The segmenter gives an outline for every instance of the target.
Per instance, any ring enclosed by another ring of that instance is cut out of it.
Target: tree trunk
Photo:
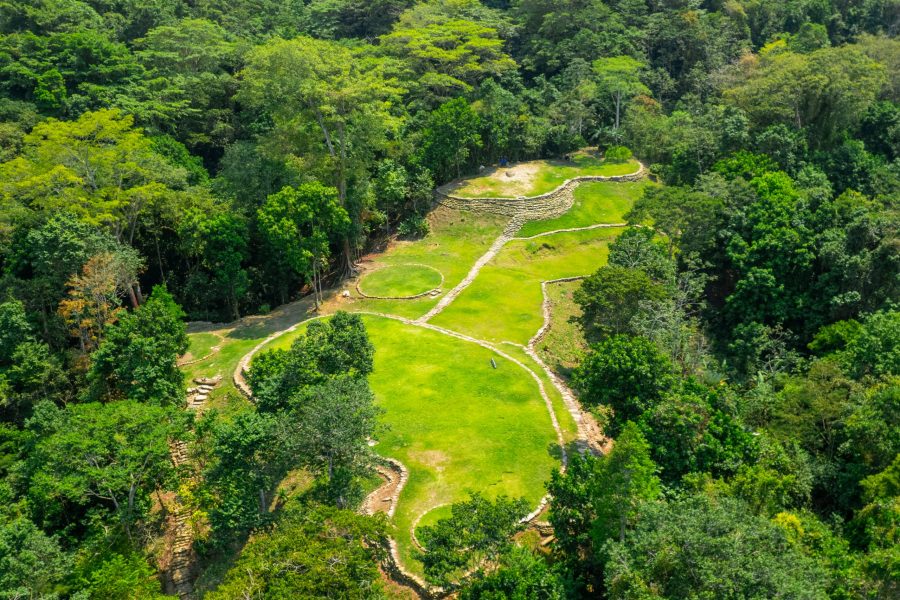
[[[138,299],[134,290],[133,286],[128,285],[126,290],[129,298],[130,303],[133,309],[137,309],[140,305]]]
[[[621,97],[621,92],[616,92],[615,97],[615,105],[616,111],[614,131],[618,132],[620,121]]]

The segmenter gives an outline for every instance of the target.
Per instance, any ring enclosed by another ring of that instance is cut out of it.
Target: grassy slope
[[[198,360],[208,355],[212,352],[212,348],[217,345],[220,341],[218,337],[211,333],[198,333],[189,337],[189,347],[187,353],[190,360]]]
[[[573,368],[578,364],[580,354],[586,350],[587,344],[580,326],[570,321],[571,317],[578,317],[582,314],[579,308],[572,299],[573,292],[582,284],[578,281],[573,282],[564,282],[548,286],[548,294],[551,304],[551,325],[543,338],[536,346],[536,350],[546,364],[557,373],[565,377],[569,376]]]
[[[397,264],[387,266],[370,272],[363,276],[359,283],[360,289],[366,294],[375,296],[394,297],[412,296],[433,290],[441,285],[441,276],[440,272],[430,267],[412,264]]]
[[[568,212],[556,218],[526,223],[517,234],[521,237],[526,237],[550,231],[569,228],[583,227],[603,223],[625,223],[624,216],[631,208],[648,184],[646,181],[634,183],[593,182],[580,184],[574,191],[574,204]]]
[[[588,275],[604,264],[608,253],[607,244],[622,231],[618,227],[556,234],[535,240],[510,242],[482,271],[473,283],[450,306],[431,320],[434,324],[461,332],[476,338],[494,342],[507,341],[524,344],[538,331],[543,321],[541,309],[542,301],[541,281],[565,277]]]
[[[390,428],[382,435],[375,449],[382,455],[397,458],[410,469],[410,479],[401,496],[395,519],[398,543],[406,565],[416,569],[409,532],[416,518],[437,506],[464,499],[469,491],[525,497],[533,506],[540,499],[551,470],[558,465],[556,439],[547,410],[534,381],[521,367],[478,345],[440,333],[369,315],[363,317],[375,350],[375,370],[369,378],[379,404],[386,410],[382,420]],[[303,327],[272,342],[271,348],[286,348],[302,331]],[[490,363],[492,356],[499,367],[495,370]],[[567,429],[574,428],[569,417]]]
[[[423,239],[414,241],[403,241],[393,244],[384,254],[378,255],[377,260],[380,264],[395,265],[414,263],[428,265],[441,272],[444,277],[443,290],[450,290],[463,279],[473,264],[488,248],[501,232],[506,222],[505,218],[489,215],[477,215],[466,212],[440,208],[431,215],[432,232]],[[439,298],[425,297],[413,300],[379,300],[361,299],[344,308],[348,310],[358,310],[389,313],[414,319],[424,314],[437,303]]]
[[[600,175],[605,176],[625,175],[635,172],[638,168],[637,161],[629,161],[622,163],[607,163],[592,154],[580,153],[574,156],[572,161],[544,160],[531,162],[537,170],[527,187],[516,186],[511,188],[508,182],[504,180],[505,169],[496,169],[491,174],[467,179],[461,182],[459,186],[453,189],[453,194],[462,197],[492,197],[496,198],[540,195],[551,191],[568,179],[578,176]]]

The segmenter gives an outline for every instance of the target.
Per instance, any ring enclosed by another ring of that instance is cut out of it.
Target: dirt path
[[[385,482],[366,497],[360,509],[361,514],[372,515],[378,512],[385,512],[390,518],[394,515],[399,499],[400,494],[408,479],[408,471],[401,462],[391,458],[384,458],[386,464],[376,466],[377,473]]]
[[[538,364],[561,395],[567,408],[578,426],[579,451],[589,450],[595,453],[604,453],[609,450],[610,440],[605,435],[593,415],[589,412],[582,410],[573,392],[568,386],[541,358],[535,349],[537,345],[548,331],[552,322],[552,308],[549,295],[546,286],[559,283],[583,280],[585,276],[578,276],[542,281],[542,303],[543,325],[529,341],[525,348],[528,355]]]
[[[226,342],[225,337],[220,332],[211,330],[212,331],[200,332],[201,333],[208,333],[218,338],[219,344],[211,347],[209,353],[203,357],[195,358],[188,353],[179,358],[176,363],[177,367],[182,367],[192,365],[206,360],[218,353]]]

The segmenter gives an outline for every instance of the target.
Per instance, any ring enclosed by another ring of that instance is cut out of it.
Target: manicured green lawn
[[[380,264],[391,265],[420,264],[430,266],[444,275],[443,290],[451,289],[462,280],[476,261],[488,248],[502,231],[507,219],[492,215],[479,215],[467,212],[441,208],[430,216],[432,230],[425,238],[413,241],[402,241],[394,243],[385,253],[378,255],[377,260]],[[410,300],[387,300],[359,299],[343,308],[349,311],[358,310],[393,314],[410,318],[416,318],[426,313],[437,303],[439,298],[426,297]]]
[[[421,294],[440,287],[442,283],[442,277],[440,272],[431,267],[417,264],[396,264],[379,268],[364,275],[359,283],[359,287],[362,292],[370,296],[393,297],[406,297]]]
[[[548,294],[551,300],[551,325],[543,338],[536,346],[536,350],[544,362],[560,375],[567,377],[580,361],[580,356],[587,350],[588,344],[578,323],[570,320],[581,316],[581,311],[573,299],[573,293],[581,285],[581,281],[556,283],[548,286]]]
[[[626,175],[638,170],[638,161],[631,160],[620,163],[607,163],[592,152],[578,152],[573,155],[571,161],[553,160],[542,160],[523,163],[506,168],[496,168],[484,175],[468,178],[448,187],[454,195],[462,197],[486,197],[497,198],[541,195],[551,191],[568,179],[578,176],[598,175],[607,176]],[[515,174],[511,178],[508,173]]]
[[[221,341],[219,337],[211,333],[197,333],[189,336],[189,346],[186,357],[193,361],[201,359],[211,353],[214,346],[219,345]]]
[[[606,263],[609,242],[622,232],[621,228],[605,228],[555,234],[533,240],[516,240],[509,243],[479,274],[473,283],[451,304],[430,321],[436,325],[464,333],[476,338],[494,342],[507,341],[524,344],[538,331],[543,321],[541,309],[542,300],[541,281],[566,277],[591,274]]]
[[[559,466],[557,440],[547,409],[533,378],[523,368],[476,344],[433,331],[366,314],[363,319],[376,350],[374,371],[369,379],[380,406],[384,408],[383,422],[390,428],[380,436],[376,449],[380,454],[400,460],[410,471],[410,478],[401,495],[395,518],[397,540],[405,563],[414,570],[420,569],[413,559],[410,530],[415,520],[435,507],[467,498],[469,491],[525,497],[533,507],[539,502],[552,469]],[[272,343],[272,347],[286,347],[300,334],[299,330]],[[429,523],[436,515],[429,515],[424,522]],[[496,369],[489,363],[494,357]]]
[[[564,214],[556,218],[526,223],[517,234],[521,237],[526,237],[554,230],[582,227],[603,223],[625,223],[625,215],[641,195],[649,183],[645,180],[640,182],[590,182],[582,183],[575,189],[573,206]]]

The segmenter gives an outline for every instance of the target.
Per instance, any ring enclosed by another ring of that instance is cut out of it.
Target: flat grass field
[[[461,281],[475,262],[490,246],[503,229],[506,219],[493,215],[481,215],[440,207],[430,214],[431,233],[419,240],[394,242],[384,253],[377,255],[377,263],[388,266],[412,264],[428,265],[444,275],[443,290],[449,290]],[[355,310],[388,313],[411,318],[422,316],[440,300],[428,296],[411,300],[356,299],[353,304],[342,308],[349,311]]]
[[[522,367],[479,345],[441,333],[381,317],[366,315],[362,316],[375,350],[375,368],[369,379],[379,405],[385,410],[383,421],[389,428],[374,447],[379,454],[400,460],[410,470],[410,478],[401,495],[395,517],[396,537],[405,565],[417,571],[410,531],[416,519],[439,506],[465,499],[470,491],[480,491],[491,497],[500,493],[523,498],[536,507],[552,469],[559,466],[559,449],[548,411],[534,380]],[[267,348],[287,348],[305,329],[301,327],[273,341]],[[437,511],[422,522],[429,523],[438,515]],[[495,370],[490,363],[492,357],[498,365]]]
[[[613,224],[625,222],[625,214],[629,211],[648,185],[652,185],[646,180],[639,182],[583,182],[573,191],[574,202],[569,211],[559,217],[526,223],[517,234],[520,237],[528,237],[555,230],[588,226],[601,223]]]
[[[393,297],[406,297],[418,295],[435,289],[441,286],[443,277],[440,272],[432,267],[416,264],[397,264],[378,268],[363,275],[359,283],[359,287],[362,292],[370,296]]]
[[[578,176],[613,176],[634,173],[638,168],[638,161],[631,160],[619,163],[606,162],[594,152],[580,151],[572,154],[570,161],[558,160],[538,160],[515,164],[508,167],[493,167],[480,176],[467,178],[444,187],[444,191],[463,197],[513,198],[521,196],[535,196],[550,192],[568,179]]]
[[[198,360],[208,355],[212,352],[212,348],[221,343],[220,339],[217,335],[210,333],[198,333],[189,337],[189,347],[187,352],[184,357],[184,360]]]
[[[541,308],[543,299],[541,281],[566,277],[590,275],[606,263],[609,243],[622,232],[622,228],[604,228],[554,234],[532,240],[514,240],[508,243],[492,261],[487,264],[472,284],[461,293],[452,304],[431,320],[433,324],[466,334],[472,337],[492,342],[508,341],[525,345],[543,324]]]

